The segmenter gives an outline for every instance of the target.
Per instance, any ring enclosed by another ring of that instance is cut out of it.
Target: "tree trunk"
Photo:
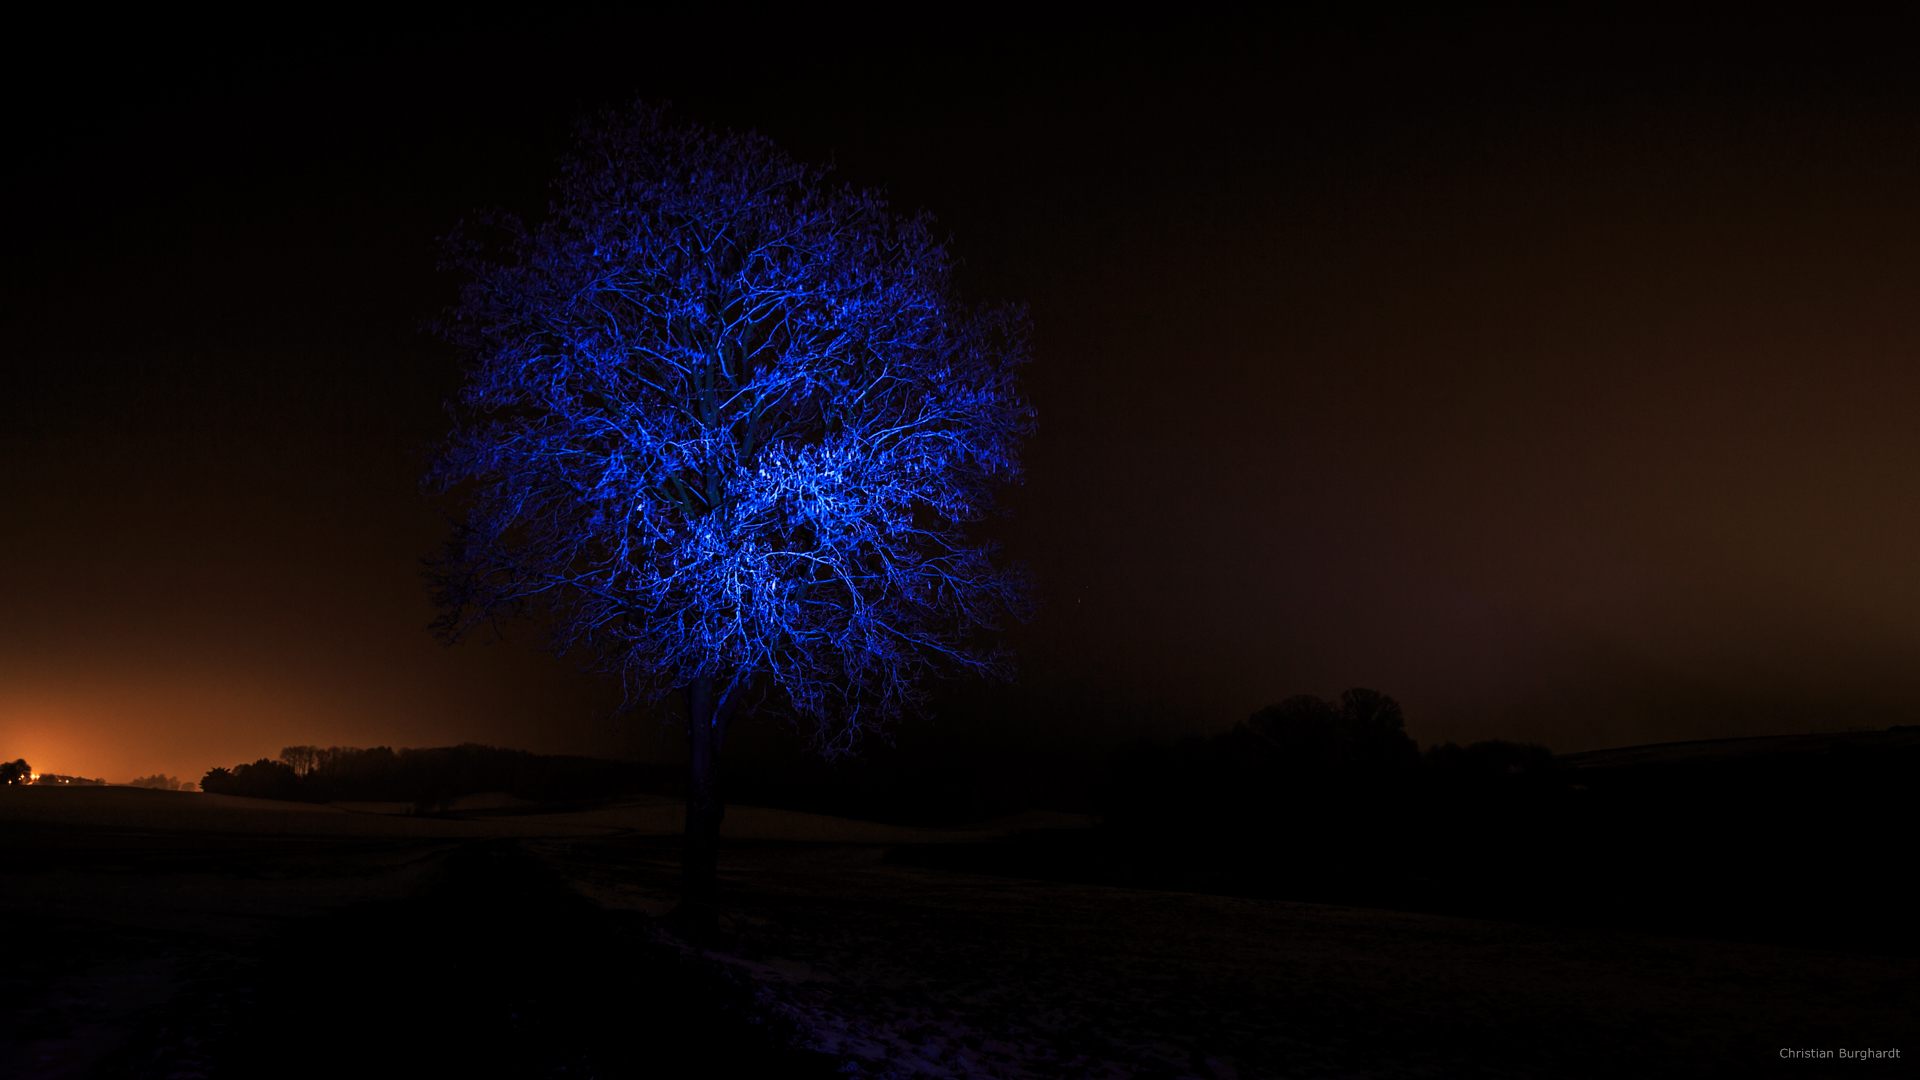
[[[718,929],[717,843],[725,808],[719,786],[720,761],[726,726],[737,696],[721,689],[711,677],[696,680],[684,689],[689,739],[689,780],[687,789],[682,901],[667,917],[697,935],[711,935]]]

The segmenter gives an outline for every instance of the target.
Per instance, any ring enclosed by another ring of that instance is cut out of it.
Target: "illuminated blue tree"
[[[621,680],[630,703],[684,696],[691,755],[685,871],[688,909],[712,911],[715,843],[723,811],[715,784],[728,721],[743,704],[787,715],[830,757],[924,701],[929,674],[1006,675],[1009,661],[991,633],[1026,604],[1021,578],[965,529],[990,511],[995,490],[1019,477],[1018,451],[1034,420],[1015,378],[1028,355],[1029,322],[1020,308],[966,308],[955,293],[952,260],[927,218],[898,215],[879,194],[829,184],[824,170],[795,163],[765,139],[671,124],[658,109],[640,106],[583,124],[544,225],[490,219],[500,243],[466,227],[455,236],[456,264],[467,284],[442,329],[468,363],[453,430],[426,482],[458,501],[455,532],[431,568],[447,640],[502,615],[539,618],[553,647]]]

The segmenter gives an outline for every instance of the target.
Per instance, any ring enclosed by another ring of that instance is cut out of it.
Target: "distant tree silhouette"
[[[549,756],[476,744],[414,749],[332,747],[314,752],[317,764],[303,775],[282,759],[209,770],[202,782],[202,790],[212,793],[321,802],[342,801],[410,802],[430,809],[469,793],[504,792],[539,802],[596,800],[643,791],[656,794],[683,794],[678,777],[666,766],[569,756]]]
[[[250,764],[241,764],[230,770],[218,767],[209,770],[204,776],[200,785],[202,791],[207,793],[278,799],[297,799],[301,797],[299,778],[287,764],[278,761],[262,758]]]
[[[1181,828],[1207,827],[1270,830],[1284,825],[1302,840],[1301,826],[1310,819],[1321,843],[1328,830],[1348,830],[1371,836],[1379,834],[1412,788],[1421,760],[1417,744],[1405,733],[1402,709],[1392,697],[1357,687],[1343,693],[1337,705],[1311,695],[1298,695],[1261,710],[1229,730],[1207,739],[1191,738],[1173,744],[1143,743],[1122,750],[1094,790],[1101,812],[1116,823],[1182,822]]]
[[[293,769],[297,775],[303,776],[313,771],[318,762],[321,751],[315,746],[295,746],[284,748],[281,752],[279,760]]]
[[[1316,696],[1298,695],[1254,713],[1245,724],[1246,728],[1266,743],[1267,751],[1263,756],[1270,757],[1277,766],[1290,771],[1301,771],[1322,768],[1339,760],[1341,756],[1340,717],[1337,708]]]
[[[1419,762],[1419,748],[1404,730],[1404,716],[1396,700],[1371,689],[1355,688],[1343,692],[1338,707],[1308,694],[1294,697],[1255,713],[1245,727],[1268,744],[1279,767],[1290,772],[1326,774],[1328,768],[1345,773],[1357,770],[1372,773],[1409,767]]]
[[[713,920],[720,756],[730,718],[748,703],[788,716],[830,757],[924,700],[927,674],[1007,674],[1008,658],[989,636],[1004,615],[1026,611],[1022,581],[965,529],[991,510],[995,488],[1020,476],[1017,453],[1033,417],[1014,380],[1029,351],[1023,311],[962,306],[953,283],[953,260],[925,217],[901,217],[877,194],[830,186],[823,170],[797,164],[763,138],[671,125],[657,109],[638,107],[582,126],[546,224],[530,230],[504,220],[505,248],[492,252],[461,231],[455,261],[469,280],[443,330],[468,359],[458,425],[426,481],[430,491],[455,494],[462,510],[445,553],[430,565],[448,641],[499,617],[537,616],[552,647],[620,680],[632,702],[677,695],[685,706],[690,752],[683,916]]]
[[[1345,754],[1356,764],[1388,768],[1408,766],[1418,761],[1419,747],[1404,730],[1405,722],[1401,707],[1393,698],[1369,689],[1355,688],[1342,693],[1339,713]]]
[[[300,793],[297,775],[291,766],[277,760],[262,758],[250,764],[239,765],[233,770],[232,793],[258,798],[297,799]]]
[[[182,787],[181,782],[176,778],[157,773],[152,776],[137,778],[129,782],[128,786],[139,788],[174,791],[179,791]]]
[[[11,762],[0,763],[0,785],[25,785],[31,783],[32,773],[30,765],[23,759],[17,759]]]

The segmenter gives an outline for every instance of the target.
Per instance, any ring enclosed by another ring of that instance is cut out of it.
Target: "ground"
[[[918,830],[745,808],[733,811],[722,866],[728,920],[720,941],[687,943],[656,920],[674,900],[677,810],[658,800],[560,815],[502,803],[443,820],[128,789],[0,790],[1,909],[16,938],[0,1004],[0,1060],[18,1077],[392,1075],[655,1076],[728,1074],[1029,1077],[1685,1076],[1809,1070],[1778,1059],[1780,1047],[1911,1047],[1920,1011],[1920,960],[1547,927],[1378,910],[1020,880],[887,862],[895,843],[984,843],[1014,827],[1075,823],[1041,818],[965,830]]]

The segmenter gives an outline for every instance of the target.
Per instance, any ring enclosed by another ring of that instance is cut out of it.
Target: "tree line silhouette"
[[[1429,832],[1432,823],[1493,802],[1513,810],[1561,798],[1571,787],[1547,747],[1491,739],[1463,747],[1449,742],[1422,752],[1405,730],[1404,712],[1396,699],[1371,689],[1353,688],[1332,703],[1310,694],[1291,697],[1212,737],[1191,737],[1171,744],[1147,741],[1122,749],[1093,787],[1093,805],[1111,827],[1151,840],[1163,838],[1192,852],[1199,861],[1218,868],[1243,867],[1249,860],[1235,853],[1254,850],[1261,873],[1275,874],[1310,863],[1362,864],[1406,861],[1414,847],[1430,849],[1439,840]]]
[[[298,746],[285,748],[279,758],[211,769],[200,782],[202,790],[208,793],[311,802],[365,801],[414,803],[421,811],[442,807],[463,795],[501,791],[537,802],[565,802],[603,799],[638,792],[671,794],[683,780],[677,767],[572,756],[541,755],[469,742],[451,747],[412,749]]]
[[[868,768],[795,772],[789,760],[737,772],[733,798],[745,803],[925,823],[958,823],[1029,807],[1094,810],[1104,822],[1098,828],[1025,834],[1009,843],[897,849],[896,860],[975,872],[1755,940],[1920,955],[1920,938],[1904,899],[1902,854],[1920,817],[1920,730],[1910,728],[1784,740],[1735,740],[1649,754],[1621,753],[1602,763],[1557,757],[1541,746],[1500,741],[1418,748],[1407,734],[1401,706],[1387,695],[1355,688],[1331,702],[1308,696],[1291,697],[1214,736],[1133,744],[1097,764],[1095,756],[1052,762],[1057,800],[1012,772],[998,777],[994,755],[939,752],[877,757]],[[206,791],[319,801],[405,801],[427,810],[470,792],[503,791],[543,802],[583,801],[640,792],[676,794],[679,767],[555,757],[470,744],[427,750],[289,747],[280,758],[208,773]],[[1084,788],[1069,774],[1087,769]]]
[[[1789,740],[1738,740],[1599,763],[1557,757],[1543,746],[1497,741],[1419,748],[1405,732],[1401,707],[1385,694],[1355,688],[1333,703],[1309,696],[1291,697],[1214,736],[1132,744],[1118,753],[1092,786],[1090,801],[1105,823],[1094,829],[1029,834],[1002,845],[955,845],[897,850],[890,858],[922,865],[1040,878],[1718,937],[1909,955],[1920,954],[1900,857],[1920,819],[1920,731],[1906,728]]]
[[[134,779],[126,785],[130,787],[170,791],[193,790],[193,783],[189,781],[183,784],[178,778],[157,773],[152,775]]]

